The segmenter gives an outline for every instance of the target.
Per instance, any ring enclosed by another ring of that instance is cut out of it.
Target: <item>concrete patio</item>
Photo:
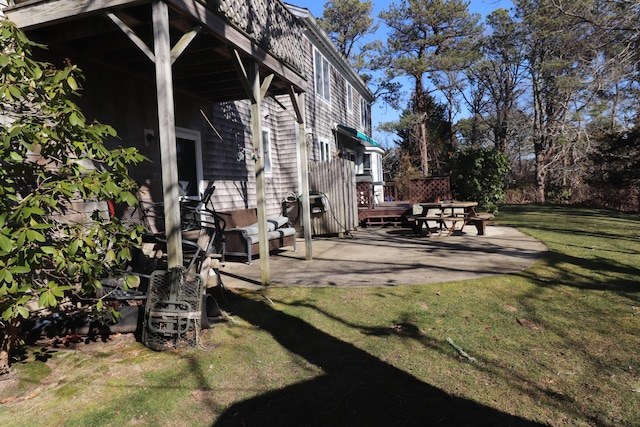
[[[547,249],[542,243],[510,227],[489,225],[485,235],[478,236],[474,227],[468,226],[450,236],[441,236],[421,237],[414,235],[410,229],[373,227],[360,229],[352,233],[352,237],[341,239],[337,237],[314,237],[312,245],[313,260],[305,261],[304,239],[298,239],[298,253],[288,247],[270,256],[271,286],[334,287],[401,286],[471,279],[520,271],[528,267],[541,257]],[[255,258],[250,265],[239,259],[233,261],[227,260],[221,270],[224,283],[228,288],[261,288],[260,260]]]

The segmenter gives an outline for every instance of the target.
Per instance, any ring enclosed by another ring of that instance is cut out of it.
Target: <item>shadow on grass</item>
[[[275,310],[265,304],[245,297],[233,302],[233,310],[239,317],[268,332],[284,347],[322,369],[326,375],[275,391],[233,405],[220,416],[213,426],[376,426],[420,426],[431,425],[454,426],[537,426],[541,425],[468,400],[450,395],[390,365],[351,345],[322,332],[300,319]]]
[[[551,283],[540,280],[535,273],[526,271],[519,274],[542,287],[552,286],[556,284],[567,285],[583,289],[612,291],[629,298],[635,300],[640,292],[640,285],[637,279],[640,275],[640,270],[634,266],[625,264],[609,259],[600,257],[582,258],[554,251],[550,251],[545,255],[547,264],[556,271],[559,277]]]
[[[512,205],[504,206],[501,210],[509,219],[505,221],[505,217],[499,217],[504,224],[521,228],[529,228],[547,232],[564,234],[569,233],[575,236],[582,236],[586,238],[600,238],[637,243],[640,230],[640,215],[636,214],[604,209],[591,209],[568,205],[546,205],[531,204],[527,205]],[[631,250],[629,253],[638,253]]]

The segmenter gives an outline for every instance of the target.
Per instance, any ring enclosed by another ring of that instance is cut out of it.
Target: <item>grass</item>
[[[291,426],[363,425],[620,426],[640,425],[640,220],[636,215],[568,206],[503,206],[495,222],[501,225],[512,225],[544,242],[550,250],[542,260],[521,273],[466,281],[388,288],[270,288],[262,294],[238,292],[225,308],[235,320],[219,324],[202,335],[203,350],[155,353],[126,336],[115,337],[110,342],[49,350],[51,357],[47,362],[31,361],[15,366],[10,387],[0,385],[0,426],[58,425],[65,426],[131,425],[176,426],[276,425]]]

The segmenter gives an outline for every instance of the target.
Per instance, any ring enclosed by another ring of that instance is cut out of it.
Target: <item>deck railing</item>
[[[283,62],[298,73],[302,73],[304,64],[303,50],[300,41],[302,37],[302,28],[294,16],[280,0],[196,0],[218,14],[231,25],[244,33],[261,47]],[[8,7],[29,2],[38,3],[34,0],[8,0]]]
[[[249,36],[259,45],[298,72],[303,72],[303,51],[300,41],[302,37],[302,28],[293,16],[280,0],[199,0],[221,15],[232,25]]]

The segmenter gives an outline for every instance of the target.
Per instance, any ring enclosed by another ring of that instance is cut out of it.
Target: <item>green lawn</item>
[[[494,223],[515,226],[545,243],[549,249],[546,257],[524,272],[476,280],[390,288],[272,288],[262,294],[237,293],[225,308],[233,319],[203,333],[203,350],[157,353],[122,336],[110,342],[53,349],[46,363],[32,360],[16,366],[10,380],[0,380],[0,426],[87,426],[116,425],[181,426],[246,425],[275,426],[476,425],[640,426],[640,216],[609,211],[559,206],[503,206]]]

